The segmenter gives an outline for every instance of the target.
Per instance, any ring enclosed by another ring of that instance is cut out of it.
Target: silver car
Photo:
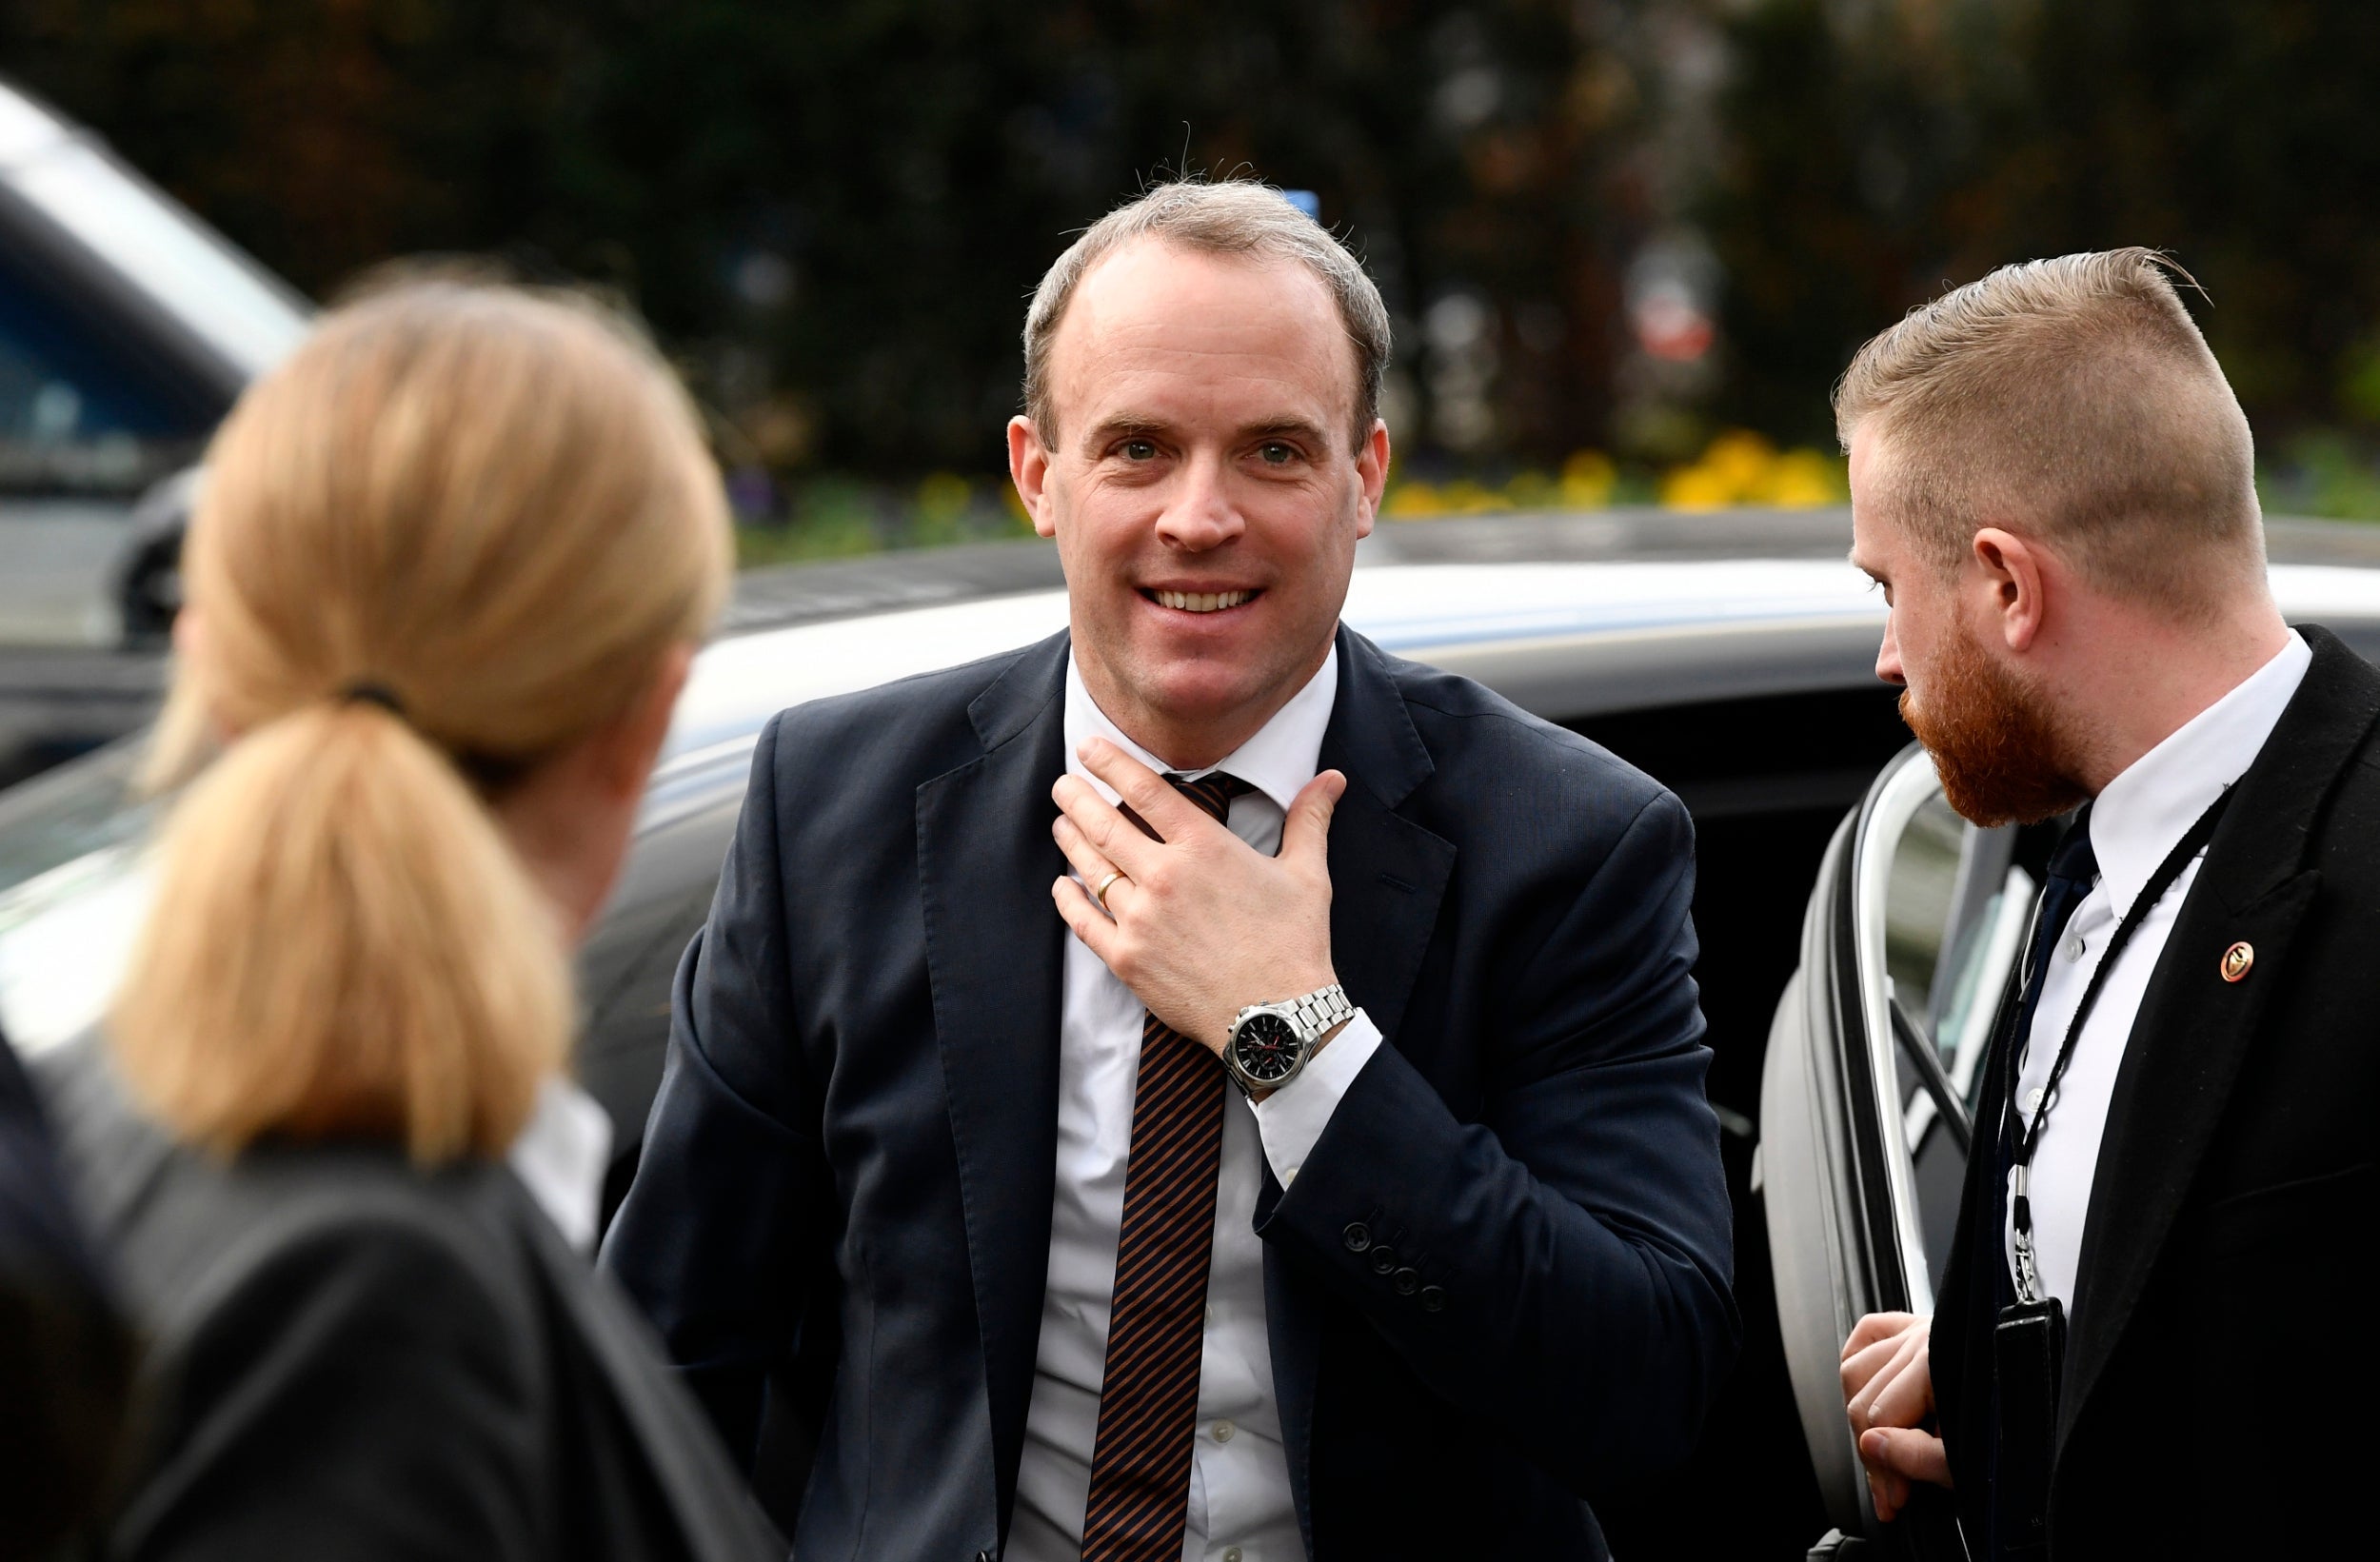
[[[0,643],[113,646],[151,626],[126,609],[137,591],[135,504],[154,484],[184,468],[242,388],[293,346],[306,330],[311,306],[234,247],[113,157],[94,136],[0,81]]]
[[[1681,517],[1644,512],[1392,524],[1362,545],[1344,620],[1396,654],[1459,671],[1613,749],[1675,788],[1696,821],[1701,992],[1736,1231],[1736,1297],[1746,1324],[1744,1353],[1690,1468],[1651,1487],[1595,1493],[1595,1509],[1617,1554],[1735,1558],[1849,1552],[1843,1538],[1897,1556],[1960,1556],[1955,1538],[1874,1523],[1840,1405],[1836,1353],[1854,1319],[1874,1308],[1930,1308],[1957,1199],[1982,1038],[2051,841],[2044,830],[1975,830],[1954,816],[1873,669],[1885,607],[1867,579],[1848,564],[1849,517],[1837,511]],[[1003,650],[1062,628],[1066,599],[1047,546],[1019,543],[745,576],[724,635],[703,653],[648,795],[622,889],[582,956],[580,1076],[616,1128],[609,1202],[625,1190],[662,1065],[673,970],[710,902],[761,725],[779,708]],[[96,1018],[143,908],[146,805],[125,794],[131,750],[117,747],[0,795],[0,1025],[31,1049],[58,1043]],[[2277,521],[2271,527],[2274,588],[2291,617],[2325,623],[2368,657],[2380,658],[2380,529]],[[800,1503],[807,1433],[790,1410],[766,1433],[760,1488],[782,1518]]]

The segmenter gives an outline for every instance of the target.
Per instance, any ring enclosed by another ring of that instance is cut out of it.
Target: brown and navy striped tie
[[[1083,1562],[1176,1562],[1181,1554],[1196,1424],[1226,1086],[1220,1063],[1209,1050],[1147,1014],[1138,1072],[1121,1236],[1081,1553]],[[1213,772],[1196,781],[1167,778],[1218,821],[1225,821],[1232,799],[1253,789],[1236,778]]]

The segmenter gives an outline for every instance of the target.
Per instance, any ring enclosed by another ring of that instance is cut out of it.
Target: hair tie
[[[401,721],[407,720],[407,713],[401,698],[387,684],[371,680],[357,680],[340,689],[338,699],[345,703],[368,703],[378,705]]]

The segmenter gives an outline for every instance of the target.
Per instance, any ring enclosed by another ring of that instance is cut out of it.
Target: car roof
[[[1870,684],[1884,603],[1864,575],[1849,564],[1850,512],[1838,507],[1798,511],[1735,510],[1696,516],[1654,509],[1482,517],[1386,524],[1361,544],[1342,621],[1392,652],[1475,676],[1537,713],[1563,720],[1661,705]],[[1053,546],[1035,539],[745,573],[719,641],[705,650],[683,702],[667,752],[669,766],[738,758],[771,713],[786,706],[976,659],[1040,639],[1066,626],[1063,577]],[[2277,519],[2267,524],[2276,591],[2290,614],[2380,627],[2380,527]]]
[[[1850,510],[1838,505],[1796,509],[1737,508],[1697,514],[1641,506],[1597,511],[1500,514],[1385,523],[1358,548],[1358,567],[1426,563],[1446,564],[1738,561],[1760,559],[1846,559],[1853,540]],[[723,636],[1028,591],[1062,589],[1063,578],[1054,546],[1036,538],[925,549],[898,550],[851,559],[744,570],[722,623]],[[2380,567],[2380,525],[2268,516],[2268,549],[2274,564]]]

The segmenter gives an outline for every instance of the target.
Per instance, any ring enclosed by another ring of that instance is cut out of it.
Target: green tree
[[[2380,10],[2353,0],[2279,0],[2245,7],[2215,0],[1878,0],[1864,6],[1762,0],[1730,22],[1736,69],[1726,114],[1731,145],[1710,223],[1731,279],[1728,326],[1741,356],[1724,405],[1735,417],[1787,433],[1823,431],[1826,412],[1812,391],[1832,380],[1857,343],[1914,304],[2008,261],[2140,242],[2169,249],[2207,288],[2199,317],[2263,440],[2284,445],[2305,428],[2345,424],[2380,430],[2380,398],[2360,393],[2380,344],[2379,143],[2369,132],[2368,83],[2380,78]]]

